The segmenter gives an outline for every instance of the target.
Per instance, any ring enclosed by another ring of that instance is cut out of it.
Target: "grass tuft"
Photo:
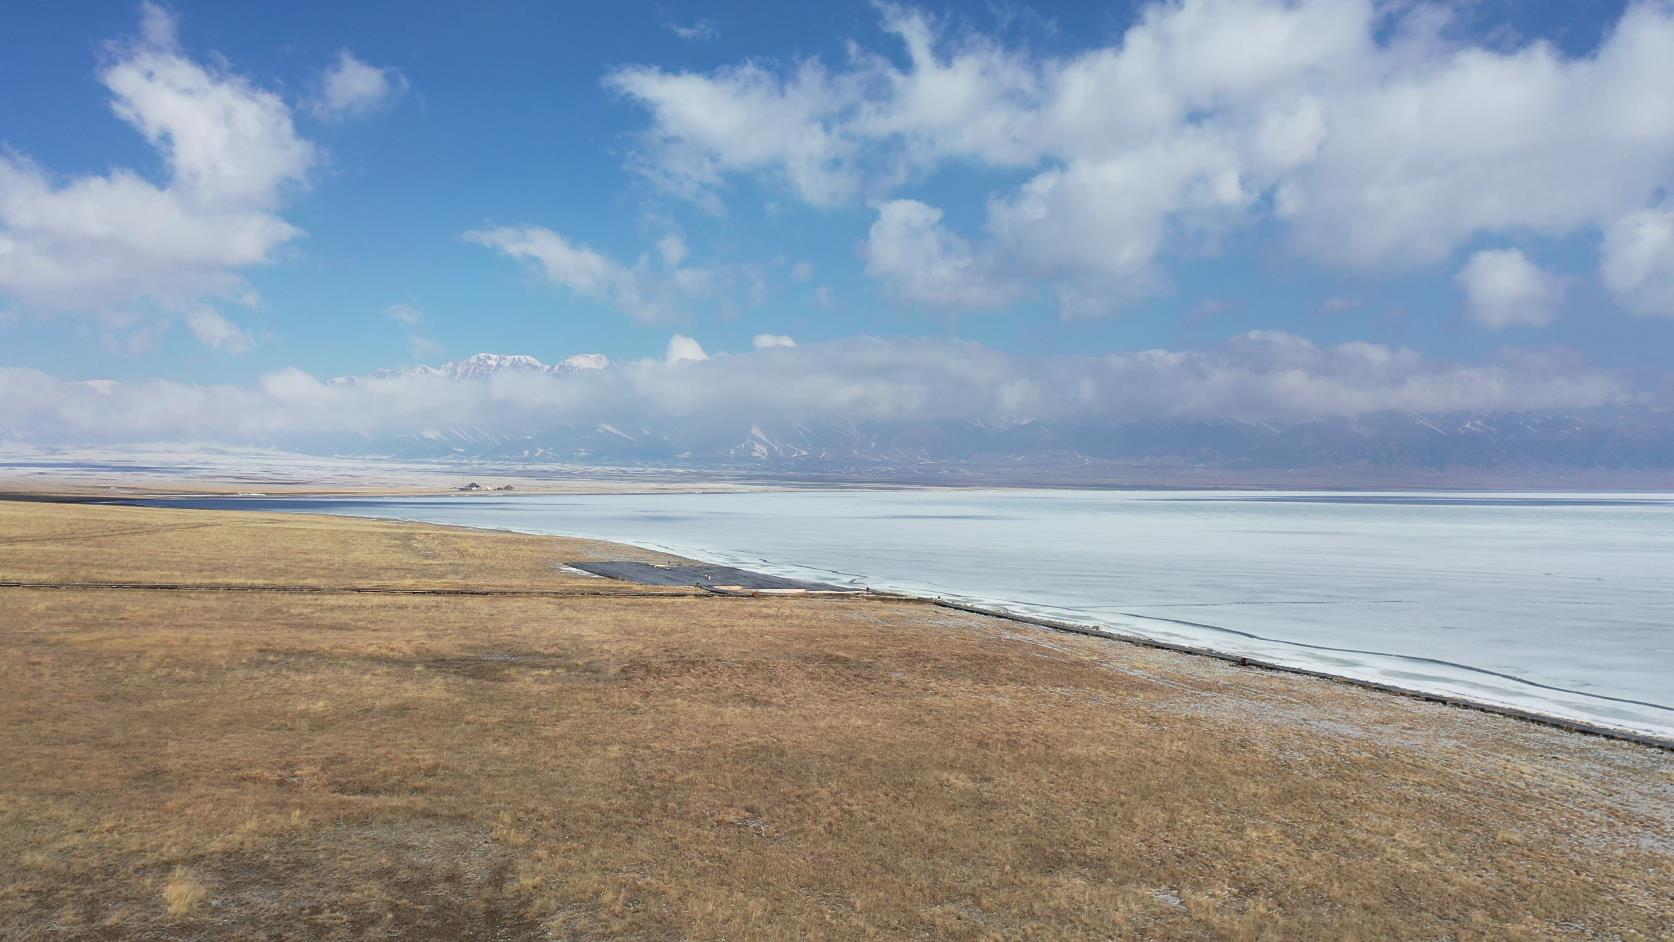
[[[170,916],[177,918],[186,916],[206,895],[206,889],[189,870],[182,866],[177,866],[171,873],[164,886],[163,895],[167,911]]]

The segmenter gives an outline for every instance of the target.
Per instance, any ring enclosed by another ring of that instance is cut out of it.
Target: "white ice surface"
[[[1366,494],[997,490],[821,490],[771,493],[612,495],[262,502],[263,508],[325,511],[596,538],[631,543],[771,573],[956,598],[1022,613],[1075,621],[1329,672],[1659,735],[1674,736],[1674,494]]]

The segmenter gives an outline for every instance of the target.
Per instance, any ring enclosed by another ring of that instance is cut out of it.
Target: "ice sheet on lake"
[[[978,490],[922,491],[823,490],[740,494],[679,494],[251,502],[264,508],[324,511],[560,534],[627,542],[783,576],[932,594],[1179,641],[1345,675],[1669,736],[1674,722],[1674,496],[1620,494],[1319,494]]]

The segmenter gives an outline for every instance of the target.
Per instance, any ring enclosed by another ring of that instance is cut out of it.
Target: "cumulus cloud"
[[[301,233],[275,212],[287,188],[301,183],[316,159],[315,148],[296,133],[288,106],[277,96],[220,67],[200,64],[181,52],[175,19],[160,7],[145,4],[140,38],[110,45],[101,77],[116,115],[140,133],[162,155],[168,181],[160,186],[132,170],[116,169],[104,175],[61,178],[24,157],[0,152],[0,292],[34,311],[91,313],[103,316],[139,304],[156,305],[184,316],[194,333],[212,346],[232,350],[247,348],[249,337],[204,305],[216,299],[252,304],[256,297],[239,272],[271,261],[277,249]]]
[[[881,206],[862,249],[868,272],[903,300],[928,305],[967,309],[1000,308],[1015,300],[1021,292],[1018,286],[1004,281],[976,248],[941,224],[942,213],[933,207],[913,200],[894,200]]]
[[[254,340],[249,334],[210,308],[196,308],[186,313],[187,325],[196,338],[207,347],[232,353],[247,353],[254,345]]]
[[[1430,412],[1583,408],[1634,400],[1636,394],[1618,377],[1563,357],[1517,351],[1484,366],[1433,361],[1411,350],[1363,342],[1323,346],[1280,332],[1251,332],[1215,349],[1149,350],[1094,356],[1027,357],[964,341],[857,339],[710,356],[692,337],[673,337],[665,357],[618,364],[608,369],[560,372],[509,371],[470,381],[451,380],[434,372],[382,373],[348,382],[326,381],[294,369],[272,373],[252,386],[197,386],[170,382],[90,383],[61,380],[29,369],[0,369],[0,426],[20,440],[77,442],[181,440],[290,443],[338,435],[373,437],[457,426],[516,435],[560,423],[671,424],[698,434],[730,435],[756,421],[855,421],[1088,422],[1151,419],[1229,419],[1274,422],[1399,410]]]
[[[1602,248],[1601,272],[1605,283],[1632,312],[1643,315],[1674,317],[1674,210],[1645,210],[1625,216],[1610,227],[1605,236]]]
[[[786,335],[766,334],[757,334],[752,341],[754,349],[789,348],[798,346],[792,337]]]
[[[1544,326],[1554,319],[1563,292],[1560,280],[1532,263],[1519,249],[1498,249],[1475,252],[1455,279],[1465,293],[1469,317],[1480,325],[1497,330],[1512,326]]]
[[[463,234],[465,241],[484,246],[531,266],[548,280],[579,295],[603,302],[640,323],[655,323],[676,320],[694,303],[716,298],[733,278],[733,274],[683,264],[688,250],[677,236],[667,236],[658,244],[657,261],[643,255],[631,266],[544,227],[524,226],[476,230]]]
[[[830,121],[830,109],[847,96],[834,91],[826,70],[810,61],[785,75],[751,62],[705,75],[666,72],[655,67],[633,67],[612,72],[606,80],[607,87],[650,108],[655,116],[654,127],[643,136],[644,155],[637,167],[659,185],[713,211],[720,211],[718,192],[727,174],[763,170],[783,178],[805,201],[827,207],[852,197],[859,187],[859,175],[850,165],[856,150],[850,134]]]
[[[1592,51],[1573,57],[1544,42],[1492,47],[1461,42],[1448,31],[1444,6],[1367,0],[1181,0],[1144,5],[1131,27],[1110,45],[1059,53],[958,29],[916,10],[885,5],[881,23],[903,57],[851,45],[845,61],[750,62],[706,72],[635,66],[616,71],[606,81],[650,115],[638,155],[638,168],[671,192],[716,207],[735,176],[763,176],[814,207],[887,200],[895,190],[953,162],[1019,175],[990,194],[974,263],[1049,281],[1068,315],[1098,315],[1165,283],[1157,263],[1170,252],[1213,253],[1227,234],[1273,222],[1296,253],[1336,267],[1380,271],[1439,263],[1475,237],[1498,233],[1559,237],[1608,229],[1616,234],[1612,284],[1637,284],[1635,231],[1654,242],[1655,217],[1638,216],[1674,173],[1674,13],[1674,5],[1648,0],[1631,4]],[[1641,309],[1642,292],[1625,293]]]
[[[334,121],[367,115],[377,111],[405,93],[408,83],[400,70],[372,66],[356,57],[348,49],[339,50],[336,58],[323,74],[318,95],[310,104],[315,115],[323,119]]]
[[[670,366],[687,362],[702,362],[710,358],[698,341],[688,336],[676,334],[672,336],[667,346],[664,362]]]

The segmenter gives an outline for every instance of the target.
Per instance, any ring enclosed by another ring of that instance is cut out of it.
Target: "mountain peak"
[[[544,372],[550,369],[546,364],[534,357],[526,355],[507,355],[488,353],[478,353],[464,359],[444,364],[440,371],[454,379],[469,379],[485,377],[498,372],[511,371]]]
[[[345,376],[328,380],[331,385],[352,385],[364,380],[381,380],[420,376],[434,376],[454,380],[483,380],[503,372],[563,375],[607,369],[613,365],[611,360],[603,354],[591,353],[572,355],[554,365],[549,365],[534,356],[518,354],[499,354],[482,352],[435,367],[424,365],[401,369],[378,369],[362,376]]]

